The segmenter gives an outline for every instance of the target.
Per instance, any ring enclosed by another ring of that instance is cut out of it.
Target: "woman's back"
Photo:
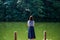
[[[28,24],[27,22],[28,26],[34,26],[34,20],[28,20]]]

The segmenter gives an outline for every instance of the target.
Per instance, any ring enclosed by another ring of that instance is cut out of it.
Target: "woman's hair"
[[[29,20],[33,20],[33,16],[31,16],[30,15]]]

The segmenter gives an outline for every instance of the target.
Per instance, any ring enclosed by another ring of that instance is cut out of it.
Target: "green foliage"
[[[58,0],[18,0],[20,1],[16,0],[5,0],[7,1],[2,0],[0,3],[0,21],[27,21],[29,16],[32,15],[34,16],[35,21],[60,21],[60,1]]]

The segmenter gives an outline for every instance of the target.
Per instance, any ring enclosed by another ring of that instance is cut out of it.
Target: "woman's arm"
[[[28,20],[27,22],[27,28],[28,26]]]
[[[33,21],[33,26],[35,26],[35,21]]]

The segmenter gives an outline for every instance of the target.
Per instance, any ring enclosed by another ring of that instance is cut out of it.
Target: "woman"
[[[35,35],[34,26],[34,21],[32,16],[30,16],[28,22],[27,21],[28,29],[28,39],[30,40],[34,40],[35,39]]]

